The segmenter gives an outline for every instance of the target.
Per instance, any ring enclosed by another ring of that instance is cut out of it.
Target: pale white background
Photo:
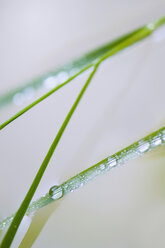
[[[165,39],[157,40],[160,32],[145,41],[108,60],[101,66],[68,126],[54,155],[35,195],[34,200],[47,192],[50,186],[61,183],[82,170],[155,130],[165,125],[164,103],[165,81],[164,70],[165,56]],[[77,191],[67,196],[58,202],[39,211],[34,218],[31,226],[20,247],[56,247],[60,248],[71,247],[119,248],[140,247],[164,247],[165,211],[165,163],[164,146],[162,148],[134,161],[99,178]],[[16,1],[0,0],[0,94],[11,88],[52,69],[59,65],[124,33],[156,19],[163,15],[165,10],[165,0],[115,0],[96,0],[78,0]],[[20,204],[60,126],[87,77],[85,74],[53,95],[0,132],[0,219],[5,217],[16,211]],[[30,223],[30,218],[25,218],[12,247],[18,247]],[[21,107],[10,106],[0,112],[0,122],[4,121],[10,116],[29,103],[25,102]]]

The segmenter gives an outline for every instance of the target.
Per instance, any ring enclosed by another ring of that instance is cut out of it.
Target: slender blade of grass
[[[31,87],[36,91],[43,87],[43,83],[50,77],[54,77],[55,78],[62,72],[64,72],[68,74],[68,75],[73,74],[71,77],[74,77],[83,70],[90,65],[91,66],[92,66],[94,61],[102,56],[115,46],[129,37],[133,35],[142,28],[138,28],[138,29],[132,31],[120,37],[105,44],[100,47],[95,49],[75,60],[65,65],[60,68],[50,72],[46,74],[31,81],[24,85],[9,91],[5,94],[1,94],[0,97],[0,108],[2,108],[7,105],[12,103],[13,101],[14,96],[18,93],[20,93],[24,94],[24,92],[27,88]],[[58,85],[60,86],[61,84],[61,87],[65,85],[62,83]],[[69,77],[68,80],[70,79]]]
[[[21,110],[11,117],[6,121],[0,125],[0,130],[1,130],[16,119],[31,109],[39,103],[41,102],[58,90],[62,87],[67,84],[79,75],[81,74],[92,66],[92,65],[89,66],[83,69],[78,73],[72,77],[71,77],[66,81],[62,84],[59,85],[48,92],[30,104]]]
[[[9,248],[14,238],[20,224],[24,215],[25,215],[27,209],[36,190],[47,167],[50,160],[56,148],[65,129],[74,112],[80,101],[87,88],[93,77],[99,65],[98,63],[94,68],[88,79],[79,94],[76,100],[70,110],[62,125],[55,138],[47,154],[32,183],[29,189],[15,216],[14,217],[12,222],[6,234],[3,239],[0,247],[3,248]]]
[[[26,214],[28,215],[35,212],[39,209],[52,203],[57,200],[76,189],[89,182],[95,178],[110,171],[111,169],[116,168],[126,163],[131,160],[139,157],[151,151],[156,148],[160,147],[160,146],[165,144],[165,127],[160,129],[141,139],[127,147],[121,150],[114,154],[107,157],[96,164],[90,167],[64,182],[57,187],[63,189],[63,195],[59,198],[55,196],[56,191],[54,191],[53,196],[48,193],[37,200],[31,203],[27,210]],[[12,215],[0,222],[0,230],[2,230],[10,224],[14,217],[14,215]],[[116,164],[114,162],[116,159]],[[112,162],[113,162],[113,166],[112,167]]]
[[[14,96],[19,93],[24,95],[26,90],[27,89],[31,88],[35,91],[36,91],[42,87],[43,87],[43,83],[50,77],[52,77],[56,78],[62,72],[67,73],[68,75],[72,74],[72,76],[75,76],[87,67],[91,65],[98,59],[104,55],[111,49],[118,45],[120,43],[129,38],[133,35],[142,30],[147,26],[142,26],[144,27],[139,28],[120,37],[112,41],[111,41],[104,45],[82,56],[76,60],[69,63],[54,71],[48,73],[31,81],[24,85],[9,91],[5,94],[0,95],[0,108],[12,103],[13,101]],[[150,28],[153,31],[165,23],[165,17],[161,18],[155,22],[151,23]],[[63,82],[58,85],[62,85],[58,89],[64,86],[65,85]],[[68,80],[71,81],[69,76]],[[77,71],[75,72],[72,71]]]
[[[72,107],[63,123],[46,156],[39,170],[38,171],[36,176],[20,207],[16,213],[10,226],[1,244],[0,248],[9,248],[14,238],[22,219],[25,214],[33,196],[47,167],[50,160],[54,152],[67,125],[77,106],[84,93],[87,88],[97,69],[100,64],[106,59],[110,56],[114,54],[128,46],[129,46],[151,34],[154,30],[165,22],[165,18],[164,17],[156,22],[146,26],[140,30],[132,37],[130,37],[124,41],[120,43],[115,47],[100,58],[95,65],[93,70],[84,86],[81,91]],[[97,176],[95,169],[98,166],[91,167],[91,170],[86,170],[83,175],[87,176],[85,180],[89,181],[90,180]],[[74,186],[73,190],[79,187],[80,181],[79,181],[77,186],[72,182],[75,180],[75,176],[71,182],[71,185],[69,180],[70,189]],[[125,154],[128,156],[124,159],[117,154],[119,161],[122,159],[122,163],[127,161],[127,157],[131,158],[132,158],[132,154]],[[156,146],[156,144],[164,143],[164,135],[163,138],[158,137],[160,142],[153,143],[152,148]],[[106,161],[101,161],[106,163],[108,167],[110,163],[108,157]],[[137,157],[136,151],[133,157]],[[67,189],[63,186],[63,191],[65,188],[67,194]],[[124,150],[129,151],[129,147]],[[142,147],[142,151],[143,151],[144,147]],[[122,150],[122,155],[124,152]],[[77,181],[74,182],[77,183]],[[116,157],[115,160],[116,161]]]

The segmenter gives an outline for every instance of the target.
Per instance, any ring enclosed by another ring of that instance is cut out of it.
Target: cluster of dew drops
[[[95,177],[111,169],[112,168],[124,163],[132,158],[138,157],[139,156],[155,147],[159,146],[164,143],[165,143],[165,128],[164,128],[154,136],[148,136],[148,138],[143,139],[118,153],[115,154],[109,157],[108,157],[106,161],[94,167],[89,168],[88,171],[83,172],[74,177],[74,178],[67,181],[61,185],[58,186],[56,185],[50,188],[49,193],[52,199],[56,200],[62,197],[63,197],[64,193],[65,193],[65,189],[67,189],[67,191],[73,192],[73,189],[81,187],[86,183],[91,180]]]

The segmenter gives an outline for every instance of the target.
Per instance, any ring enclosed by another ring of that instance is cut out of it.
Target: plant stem
[[[87,65],[76,74],[63,83],[60,84],[32,103],[11,117],[6,121],[0,125],[0,130],[1,130],[16,119],[28,111],[39,103],[44,100],[55,92],[78,76],[91,67],[95,65],[98,61],[102,62],[111,56],[139,41],[150,35],[152,32],[165,23],[165,17],[162,17],[157,21],[153,23],[147,25],[137,30],[133,31],[133,32],[122,37],[117,40],[112,42],[108,45],[99,50],[99,49],[92,53],[87,56],[88,57],[87,61],[88,61]],[[94,54],[99,54],[103,52],[102,56],[95,57],[96,55]],[[92,56],[93,60],[89,58]],[[109,50],[105,49],[109,47]],[[90,64],[88,63],[91,62]]]
[[[160,145],[165,143],[165,128],[163,128],[117,153],[105,159],[74,177],[65,182],[59,186],[54,186],[50,189],[49,193],[35,202],[28,208],[29,205],[45,171],[52,156],[68,123],[72,116],[82,97],[93,77],[98,67],[104,60],[120,51],[121,50],[143,39],[150,34],[161,25],[165,23],[165,16],[157,21],[142,28],[136,31],[132,35],[128,35],[126,39],[124,39],[113,46],[111,50],[99,57],[90,64],[88,68],[94,66],[93,70],[81,91],[64,121],[51,146],[28,191],[21,205],[15,215],[6,219],[8,224],[12,218],[11,224],[7,232],[4,237],[0,246],[2,248],[9,248],[13,240],[24,215],[34,211],[41,207],[62,197],[66,194],[76,189],[90,181],[97,176],[104,173],[108,171],[112,168],[120,165],[131,159],[135,158],[152,149]],[[19,112],[4,123],[0,125],[0,129],[2,129],[10,123],[21,115],[52,94],[58,89],[67,83],[87,69],[81,71],[74,76],[69,79],[61,85],[46,94]],[[2,225],[4,228],[5,223],[2,221]]]
[[[57,80],[58,82],[58,77],[60,73],[64,73],[69,76],[68,77],[72,76],[76,76],[77,73],[79,73],[85,68],[92,65],[94,61],[102,56],[115,46],[129,37],[141,29],[142,28],[139,28],[120,37],[114,40],[107,43],[100,47],[93,50],[77,59],[76,60],[69,63],[54,71],[47,73],[47,74],[35,79],[28,83],[9,92],[5,94],[0,96],[0,108],[1,108],[12,102],[14,97],[16,94],[20,94],[25,95],[26,89],[29,89],[29,87],[34,90],[36,91],[45,86],[43,86],[45,81],[51,77],[53,77],[55,81]],[[59,82],[59,85],[63,85],[65,84]]]
[[[83,73],[85,71],[93,66],[94,65],[89,65],[91,66],[88,66],[83,69],[78,73],[68,79],[68,80],[61,84],[57,86],[39,98],[21,110],[14,115],[6,121],[0,125],[0,130],[1,130],[16,119],[31,109],[39,103],[41,102],[58,90],[65,85],[71,81],[79,75]]]
[[[26,215],[28,215],[47,205],[52,203],[67,194],[81,187],[95,178],[101,175],[106,173],[112,169],[120,166],[133,159],[137,158],[154,149],[164,144],[165,144],[165,126],[155,132],[125,148],[114,154],[104,159],[98,163],[92,166],[73,177],[69,179],[60,185],[58,186],[53,186],[46,195],[35,201],[29,206],[27,210]],[[13,215],[0,222],[0,230],[1,230],[8,226],[11,222],[15,215]]]
[[[81,99],[92,79],[99,65],[99,64],[100,63],[96,64],[93,70],[79,94],[76,100],[70,110],[62,125],[57,134],[45,158],[34,179],[24,199],[15,215],[11,224],[8,230],[3,239],[0,247],[3,248],[9,248],[14,238],[20,224],[24,216],[32,198],[39,184],[44,173],[53,154],[58,144],[63,133],[73,114]]]

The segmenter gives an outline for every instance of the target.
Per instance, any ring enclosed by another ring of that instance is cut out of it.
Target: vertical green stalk
[[[79,94],[76,100],[70,110],[55,138],[44,160],[35,177],[29,190],[26,195],[13,220],[6,234],[3,239],[0,247],[3,248],[9,248],[14,238],[20,224],[23,218],[34,194],[39,184],[44,173],[53,154],[56,148],[65,129],[74,112],[80,101],[87,88],[93,77],[99,65],[99,64],[100,63],[96,64],[93,70],[82,89]]]

